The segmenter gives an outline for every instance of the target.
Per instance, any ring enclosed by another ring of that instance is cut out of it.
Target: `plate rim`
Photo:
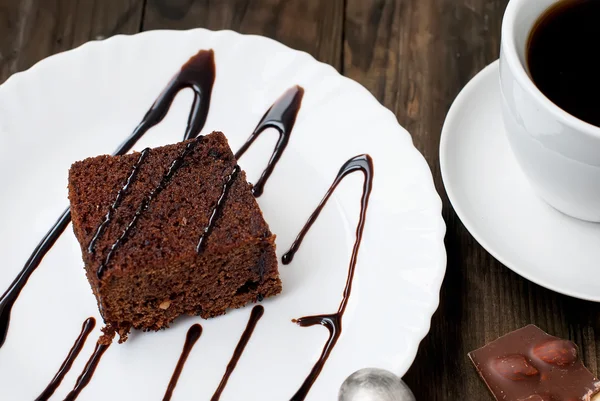
[[[426,284],[432,288],[430,301],[423,308],[423,313],[427,314],[424,324],[414,323],[420,328],[408,334],[405,363],[399,363],[399,372],[394,373],[404,375],[413,363],[416,357],[420,344],[430,330],[432,317],[439,307],[441,288],[445,276],[447,265],[447,253],[444,240],[446,232],[446,225],[442,215],[443,204],[434,182],[432,170],[422,153],[415,147],[413,139],[409,132],[399,123],[395,114],[381,103],[368,89],[358,82],[341,74],[332,66],[316,59],[310,54],[304,51],[294,49],[276,40],[265,36],[253,34],[243,34],[229,29],[219,30],[212,30],[204,28],[194,28],[185,30],[161,29],[129,34],[119,34],[105,38],[88,41],[74,48],[56,53],[38,61],[25,70],[17,72],[8,77],[0,86],[0,94],[11,87],[41,71],[50,63],[63,62],[65,57],[86,57],[85,52],[95,47],[100,47],[104,48],[112,46],[118,42],[141,40],[153,35],[183,35],[201,32],[211,35],[219,33],[243,37],[247,40],[264,41],[310,58],[310,63],[317,63],[321,66],[335,72],[336,78],[360,90],[365,98],[369,98],[374,108],[378,107],[383,114],[387,113],[389,118],[393,118],[398,127],[410,137],[410,151],[417,155],[422,165],[423,169],[427,168],[426,181],[421,184],[424,189],[423,194],[435,202],[436,206],[431,209],[435,216],[437,223],[430,233],[435,236],[436,249],[439,249],[439,259],[430,264],[436,275]]]

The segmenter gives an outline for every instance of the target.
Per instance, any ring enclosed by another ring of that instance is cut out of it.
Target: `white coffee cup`
[[[600,222],[600,128],[585,122],[571,115],[557,106],[538,89],[530,77],[526,59],[527,44],[530,33],[539,17],[550,7],[561,0],[510,0],[503,19],[500,64],[500,74],[502,98],[503,117],[510,145],[523,171],[538,195],[556,209],[570,216],[593,222]]]

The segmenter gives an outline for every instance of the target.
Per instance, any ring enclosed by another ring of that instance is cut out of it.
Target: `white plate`
[[[273,232],[277,234],[278,256],[287,249],[347,158],[369,152],[375,163],[375,179],[351,297],[344,319],[343,333],[307,400],[333,400],[343,380],[355,370],[372,365],[404,375],[414,358],[419,343],[428,330],[445,270],[441,205],[427,165],[391,112],[380,105],[362,86],[339,75],[333,68],[266,38],[198,29],[185,32],[157,31],[89,43],[75,50],[48,58],[25,73],[15,75],[0,87],[0,169],[3,173],[0,203],[0,288],[7,288],[36,244],[67,204],[67,171],[72,162],[94,155],[111,152],[131,132],[155,98],[182,64],[200,49],[214,48],[217,74],[205,134],[217,129],[225,132],[234,151],[243,143],[268,107],[288,88],[297,83],[305,88],[304,100],[289,145],[259,201]],[[295,393],[320,354],[328,334],[324,327],[301,328],[290,319],[313,314],[334,313],[340,302],[359,213],[363,176],[355,173],[343,182],[307,237],[291,266],[279,266],[285,291],[280,296],[264,301],[265,313],[229,381],[221,400],[285,400]],[[2,399],[26,400],[35,398],[55,374],[88,315],[101,321],[82,267],[80,249],[69,227],[35,272],[14,307],[8,339],[0,351],[0,384]],[[216,389],[252,310],[248,307],[215,319],[181,318],[170,329],[156,333],[135,333],[126,344],[110,346],[80,400],[100,400],[118,394],[118,400],[159,400],[165,392],[189,327],[199,321],[205,330],[190,355],[172,400],[207,400]],[[136,145],[136,149],[181,141],[192,93],[186,90],[178,96],[167,118]],[[271,153],[276,135],[266,132],[240,161],[251,181],[257,179]],[[59,400],[70,390],[94,347],[98,326],[54,397]]]
[[[443,128],[440,150],[441,168],[444,184],[453,207],[466,227],[482,246],[503,264],[524,277],[549,289],[578,298],[600,302],[600,277],[597,273],[597,262],[600,258],[600,224],[588,223],[565,216],[548,205],[535,195],[512,153],[507,140],[502,119],[498,62],[495,62],[482,71],[465,87],[452,106]]]

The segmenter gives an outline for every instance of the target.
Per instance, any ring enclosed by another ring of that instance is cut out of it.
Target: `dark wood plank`
[[[178,29],[186,29],[202,27],[214,30],[231,29],[242,33],[263,35],[277,40],[293,48],[308,52],[317,59],[330,64],[339,69],[341,65],[343,14],[343,0],[314,1],[296,0],[196,0],[148,0],[143,26],[144,30],[161,28]]]
[[[0,0],[0,83],[4,82],[13,73],[27,69],[38,61],[52,54],[76,47],[87,41],[111,36],[118,33],[137,33],[140,27],[144,2],[143,0],[21,0]]]
[[[416,145],[428,161],[444,203],[443,213],[447,226],[448,269],[441,294],[440,307],[433,319],[430,333],[422,343],[416,360],[405,378],[419,400],[492,400],[487,390],[468,361],[467,353],[499,336],[529,323],[534,323],[556,335],[570,338],[580,345],[586,363],[595,373],[598,359],[598,304],[575,300],[544,289],[520,277],[504,267],[479,246],[463,226],[452,209],[444,192],[439,166],[438,150],[441,128],[446,114],[454,98],[473,75],[498,57],[501,21],[507,0],[348,0],[346,15],[344,72],[364,85],[381,101],[396,114],[399,120],[412,134]]]

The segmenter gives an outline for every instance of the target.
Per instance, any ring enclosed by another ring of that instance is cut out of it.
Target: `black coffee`
[[[600,127],[600,0],[562,0],[549,9],[541,16],[531,32],[527,49],[528,66],[533,80],[539,89],[552,101],[564,110],[576,117],[589,123]]]

